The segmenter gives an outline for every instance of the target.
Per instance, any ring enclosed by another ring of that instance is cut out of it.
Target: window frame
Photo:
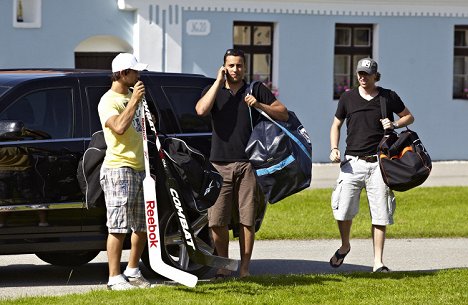
[[[342,23],[336,23],[335,25],[334,56],[333,85],[333,99],[338,100],[342,92],[350,89],[358,85],[358,83],[355,74],[355,66],[358,60],[365,57],[373,57],[374,24],[370,24],[358,23],[354,24]],[[354,32],[359,29],[369,29],[369,44],[366,46],[356,46],[354,45],[356,33]],[[349,44],[341,45],[337,45],[336,39],[337,37],[337,30],[346,30],[350,32]],[[337,73],[337,66],[336,57],[339,56],[343,56],[347,57],[347,68],[345,69],[345,73]],[[349,78],[349,84],[342,86],[336,82],[338,75],[345,78]]]
[[[246,69],[245,80],[248,82],[255,80],[253,73],[255,64],[254,59],[255,55],[261,55],[266,54],[270,56],[269,75],[268,76],[270,87],[272,83],[273,69],[273,61],[274,55],[273,51],[274,39],[274,23],[268,22],[260,22],[238,21],[234,21],[233,26],[233,48],[240,49],[245,52],[246,60]],[[270,27],[270,45],[254,45],[254,33],[253,28],[257,26],[261,26]],[[236,44],[234,40],[234,26],[250,26],[250,44]]]
[[[464,99],[468,100],[468,25],[454,25],[454,41],[453,45],[454,51],[453,56],[453,76],[452,91],[452,95],[453,99]],[[456,31],[465,31],[465,45],[461,46],[455,45],[456,41]],[[463,58],[464,64],[464,72],[466,73],[461,74],[455,73],[456,68],[455,66],[457,57],[459,58]],[[464,78],[464,87],[463,91],[455,92],[455,85],[457,76],[458,77]]]

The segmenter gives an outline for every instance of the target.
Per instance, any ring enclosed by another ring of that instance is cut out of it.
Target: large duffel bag
[[[100,171],[106,152],[107,147],[102,130],[95,132],[92,136],[88,147],[78,164],[77,173],[77,179],[81,190],[85,197],[85,203],[87,208],[92,208],[104,205],[104,194],[100,184]]]
[[[308,133],[292,110],[288,112],[289,118],[287,122],[276,121],[271,118],[264,112],[256,108],[267,120],[262,120],[254,126],[245,151],[254,170],[259,185],[264,193],[267,200],[271,203],[275,203],[310,186],[312,175],[312,145]]]
[[[386,185],[391,189],[397,191],[405,191],[422,184],[429,176],[432,168],[432,164],[430,156],[422,143],[417,133],[407,128],[407,129],[399,133],[395,131],[386,132],[379,144],[378,149],[378,156],[379,164],[383,179]],[[387,99],[381,95],[382,118],[387,118]]]
[[[222,186],[223,178],[206,157],[202,153],[186,144],[183,140],[176,138],[169,137],[164,139],[162,146],[168,157],[171,161],[175,176],[180,188],[185,201],[190,208],[199,212],[204,212],[215,203],[219,195]]]

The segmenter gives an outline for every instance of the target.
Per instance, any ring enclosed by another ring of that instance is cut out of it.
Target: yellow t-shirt
[[[104,134],[105,139],[107,146],[106,155],[103,164],[104,167],[109,168],[129,167],[139,171],[144,170],[143,143],[141,133],[140,109],[137,110],[131,124],[124,134],[118,135],[109,128],[105,126],[105,123],[111,116],[118,115],[123,112],[131,97],[131,91],[126,95],[117,93],[109,89],[102,97],[99,103],[98,108],[99,115]]]

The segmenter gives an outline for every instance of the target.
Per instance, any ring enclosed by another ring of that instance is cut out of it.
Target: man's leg
[[[224,257],[228,257],[229,253],[229,233],[228,226],[213,226],[215,227],[211,227],[211,232],[213,240],[217,253],[218,256]],[[217,274],[228,275],[230,274],[230,271],[225,269],[218,269]]]
[[[128,267],[131,268],[138,268],[140,259],[146,244],[146,232],[133,232],[131,236],[131,249],[128,263]]]
[[[384,266],[383,261],[383,254],[385,239],[386,230],[386,226],[372,225],[373,249],[374,247],[374,264],[373,271],[374,271],[383,266]]]
[[[242,278],[250,275],[249,270],[250,262],[253,250],[254,243],[255,237],[255,226],[247,226],[240,224],[239,238],[241,263],[239,272],[239,276]]]
[[[121,257],[125,235],[120,233],[109,233],[107,240],[107,251],[108,259],[109,273],[109,277],[117,276],[121,274],[120,264],[121,262]]]
[[[338,226],[340,234],[342,244],[338,250],[339,255],[346,255],[350,250],[350,233],[352,224],[352,220],[346,220],[344,221],[337,221]],[[344,259],[339,259],[334,255],[331,259],[332,264],[337,265],[337,264],[341,264]]]

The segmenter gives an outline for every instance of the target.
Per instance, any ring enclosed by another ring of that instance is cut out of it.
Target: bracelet
[[[340,150],[336,147],[332,148],[330,152],[331,152],[336,149],[336,150]]]

